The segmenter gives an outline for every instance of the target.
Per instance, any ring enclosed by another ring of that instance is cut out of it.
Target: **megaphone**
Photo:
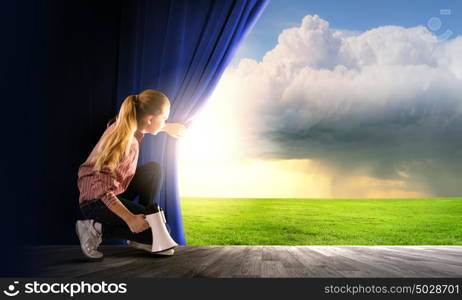
[[[145,219],[150,225],[153,237],[152,240],[152,247],[151,252],[155,253],[156,252],[164,251],[178,246],[178,245],[171,237],[166,227],[166,221],[165,216],[163,210],[159,210],[158,212],[151,214],[145,215]]]

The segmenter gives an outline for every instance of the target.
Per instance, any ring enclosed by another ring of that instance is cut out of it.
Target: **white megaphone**
[[[166,221],[165,216],[163,210],[156,212],[156,213],[145,215],[145,219],[149,224],[151,228],[153,237],[152,250],[153,253],[167,250],[175,247],[179,245],[171,238],[171,237],[166,227]]]

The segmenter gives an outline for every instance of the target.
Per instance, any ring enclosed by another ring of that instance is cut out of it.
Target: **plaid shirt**
[[[107,128],[85,162],[79,167],[77,184],[80,192],[79,201],[81,205],[84,201],[96,199],[101,199],[104,204],[109,207],[115,203],[117,199],[116,195],[123,193],[127,188],[134,175],[136,170],[139,151],[143,137],[143,133],[137,130],[132,139],[128,156],[123,159],[116,167],[113,174],[110,172],[107,166],[103,166],[100,172],[93,171],[94,163],[90,162],[95,155],[102,138],[108,133],[114,129],[115,123]]]

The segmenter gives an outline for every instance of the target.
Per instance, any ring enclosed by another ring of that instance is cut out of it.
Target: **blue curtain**
[[[245,37],[270,0],[229,0],[225,1],[205,0],[196,1],[180,0],[164,0],[160,1],[140,0],[126,2],[122,12],[119,61],[117,85],[117,98],[120,104],[127,95],[140,92],[145,89],[152,88],[160,90],[168,96],[172,104],[169,122],[184,122],[194,119],[201,110],[240,43]],[[150,161],[157,161],[163,166],[164,176],[164,183],[157,203],[164,209],[173,239],[182,246],[186,244],[183,227],[177,178],[177,140],[162,133],[155,136],[146,134],[140,154],[140,164]]]
[[[4,106],[5,140],[9,143],[2,161],[2,183],[4,216],[0,222],[0,234],[9,244],[0,250],[0,276],[33,276],[48,258],[40,256],[28,258],[27,253],[15,245],[78,245],[79,241],[75,233],[75,220],[83,218],[78,205],[77,170],[103,133],[107,121],[117,113],[121,100],[127,95],[148,88],[156,88],[166,93],[172,101],[171,122],[182,122],[194,118],[208,97],[239,43],[243,39],[266,5],[268,1],[199,0],[181,1],[148,0],[134,0],[98,1],[23,0],[1,2],[0,27],[4,44],[0,72]],[[166,211],[174,237],[180,244],[185,244],[176,179],[176,140],[161,134],[157,136],[146,137],[140,158],[141,163],[151,160],[163,163],[166,180],[159,202]]]

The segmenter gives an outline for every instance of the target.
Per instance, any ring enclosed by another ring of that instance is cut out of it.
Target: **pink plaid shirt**
[[[137,130],[135,133],[130,146],[129,155],[123,159],[115,169],[113,175],[105,165],[99,173],[92,170],[95,164],[89,163],[94,156],[102,138],[108,133],[114,129],[115,123],[107,128],[85,162],[79,167],[77,184],[80,192],[79,200],[79,204],[81,204],[85,201],[95,199],[101,199],[104,204],[109,207],[115,203],[117,199],[116,195],[123,193],[127,188],[134,175],[136,170],[139,151],[143,137],[143,133]]]

